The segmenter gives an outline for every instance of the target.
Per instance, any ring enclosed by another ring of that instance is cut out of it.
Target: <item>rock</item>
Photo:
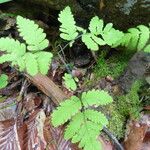
[[[122,91],[127,92],[129,91],[131,87],[134,82],[134,81],[144,78],[145,73],[147,72],[148,68],[150,68],[150,53],[140,52],[138,52],[135,54],[134,55],[129,62],[127,67],[124,72],[115,82],[121,87]]]

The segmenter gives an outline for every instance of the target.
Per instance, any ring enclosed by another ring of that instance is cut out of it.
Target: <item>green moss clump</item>
[[[140,116],[140,112],[142,107],[140,102],[138,93],[141,83],[138,81],[136,81],[132,86],[132,87],[129,93],[125,95],[119,96],[117,96],[115,101],[114,102],[113,108],[108,108],[108,110],[111,110],[110,115],[110,120],[109,125],[108,127],[117,138],[122,138],[124,135],[126,126],[125,128],[125,125],[127,120],[129,119],[133,120],[137,120]]]
[[[96,76],[97,77],[101,77],[99,78],[105,77],[109,75],[113,77],[113,78],[117,78],[123,71],[126,66],[127,66],[128,62],[132,55],[131,53],[125,52],[121,52],[118,54],[112,55],[112,56],[108,58],[110,59],[105,59],[106,54],[102,52],[100,55],[98,60],[97,63],[96,67],[94,68],[94,72]]]

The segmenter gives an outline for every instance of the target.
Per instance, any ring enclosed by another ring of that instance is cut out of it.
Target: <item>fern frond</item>
[[[108,120],[105,115],[100,112],[94,110],[88,109],[86,110],[85,110],[84,114],[87,119],[95,123],[100,124],[103,126],[109,125],[108,124]]]
[[[90,22],[89,29],[91,33],[86,33],[82,35],[82,42],[84,42],[88,49],[90,49],[96,51],[99,49],[98,45],[102,46],[107,44],[112,47],[115,47],[119,45],[118,41],[121,40],[124,34],[124,33],[118,30],[114,29],[112,23],[108,23],[104,28],[104,25],[103,20],[99,19],[96,15],[96,17],[93,17]]]
[[[24,55],[26,51],[26,47],[25,44],[21,43],[17,40],[12,39],[8,37],[4,38],[0,38],[0,50],[3,51],[7,52],[8,53],[13,53],[18,56],[23,56]]]
[[[146,45],[147,44],[149,39],[150,39],[150,28],[146,26],[142,25],[137,26],[136,28],[132,28],[128,29],[128,33],[125,33],[124,38],[124,40],[122,40],[121,45],[126,46],[124,47],[128,47],[126,48],[130,50],[135,50],[137,49],[138,51],[143,50],[143,49]],[[130,38],[130,42],[129,40]]]
[[[59,126],[60,125],[61,125],[66,122],[73,116],[81,109],[81,103],[78,97],[74,96],[73,96],[69,99],[68,99],[60,104],[60,106],[55,110],[54,111],[52,114],[52,122],[55,127]]]
[[[59,20],[61,24],[60,29],[61,32],[60,37],[63,39],[70,41],[74,40],[78,35],[76,24],[76,23],[75,21],[72,13],[70,7],[67,6],[65,9],[60,12],[58,20]]]
[[[34,21],[24,18],[20,16],[17,16],[17,23],[18,31],[20,32],[20,36],[22,36],[24,40],[25,40],[28,45],[28,47],[27,45],[28,50],[32,51],[36,51],[46,49],[44,48],[48,47],[49,43],[47,39],[46,40],[46,35],[43,31],[43,29],[39,28],[39,26],[38,25],[34,23]]]
[[[106,105],[112,102],[113,101],[112,98],[108,93],[108,92],[101,90],[102,91],[96,90],[93,89],[93,90],[87,92],[83,92],[81,98],[83,105],[86,107],[94,105]]]
[[[34,54],[30,53],[26,53],[24,57],[25,61],[26,69],[28,73],[32,76],[36,75],[38,72],[38,64],[36,58],[36,56]]]
[[[96,16],[92,18],[89,25],[89,29],[91,33],[97,36],[98,35],[102,34],[102,32],[104,24],[103,20],[98,18],[98,16]]]
[[[48,52],[38,52],[34,54],[37,56],[37,61],[40,74],[41,73],[45,75],[46,75],[49,69],[49,65],[50,66],[53,55],[52,53]]]

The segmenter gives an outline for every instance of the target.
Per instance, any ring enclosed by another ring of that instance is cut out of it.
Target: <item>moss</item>
[[[110,106],[106,109],[109,111],[110,117],[109,125],[108,127],[111,132],[118,138],[122,138],[124,136],[125,130],[125,126],[127,119],[136,120],[140,117],[140,112],[142,107],[140,102],[138,93],[141,83],[138,81],[136,81],[132,86],[131,90],[128,94],[120,96],[118,96],[115,98],[114,105],[112,106]]]
[[[97,78],[99,77],[101,78],[109,75],[113,77],[113,78],[117,78],[123,71],[126,66],[127,66],[128,62],[132,55],[131,53],[123,52],[118,53],[120,54],[115,54],[111,56],[107,59],[105,59],[105,54],[101,53],[97,62],[97,64],[95,68],[94,67],[94,72]]]
[[[109,116],[110,116],[108,128],[113,134],[115,136],[119,139],[123,137],[125,132],[125,123],[126,119],[125,116],[121,115],[119,111],[116,109],[116,105],[115,104],[111,106],[110,105],[109,110],[107,107],[107,111],[108,110],[110,114]]]

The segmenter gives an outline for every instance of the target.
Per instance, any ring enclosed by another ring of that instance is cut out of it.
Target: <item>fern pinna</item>
[[[63,9],[59,15],[58,21],[59,20],[61,24],[60,29],[60,33],[61,31],[60,37],[65,40],[70,41],[71,45],[72,45],[75,40],[80,37],[81,37],[82,42],[87,46],[87,48],[93,51],[97,51],[99,48],[99,46],[108,45],[111,47],[124,46],[131,50],[133,49],[136,50],[143,50],[146,52],[150,52],[150,44],[148,45],[147,45],[150,38],[150,28],[146,26],[142,25],[137,26],[137,28],[130,28],[127,33],[123,33],[122,31],[117,30],[114,28],[112,23],[109,23],[105,25],[104,24],[103,20],[98,18],[98,16],[93,17],[90,22],[89,25],[88,30],[87,30],[76,25],[73,15],[69,6],[67,6],[64,10]]]
[[[25,43],[22,43],[19,41],[8,37],[4,38],[0,38],[0,51],[4,51],[4,53],[1,57],[0,55],[0,63],[9,62],[11,62],[12,67],[13,66],[17,66],[21,72],[25,70],[31,75],[35,75],[39,72],[43,74],[47,74],[52,57],[53,56],[51,52],[42,51],[48,47],[49,43],[47,39],[46,40],[46,35],[40,27],[31,20],[18,16],[17,19],[17,26],[19,33],[20,36],[24,39]]]
[[[104,114],[93,109],[88,107],[94,106],[96,107],[101,105],[105,105],[110,103],[113,101],[111,96],[105,91],[101,90],[103,91],[96,90],[92,90],[87,92],[83,92],[80,99],[79,97],[73,96],[69,99],[68,99],[61,103],[59,107],[57,107],[57,109],[53,111],[52,116],[52,124],[56,127],[57,127],[69,121],[70,119],[70,121],[65,130],[64,136],[67,140],[71,139],[72,143],[78,143],[79,141],[79,146],[80,148],[84,148],[84,150],[98,150],[102,149],[101,143],[97,139],[100,133],[104,126],[108,125],[108,121]]]
[[[135,28],[131,28],[127,30],[129,31],[123,35],[125,36],[120,40],[120,45],[127,47],[127,49],[132,50],[136,50],[140,51],[142,50],[146,52],[149,52],[150,54],[150,26],[148,27],[144,25],[139,25]]]

